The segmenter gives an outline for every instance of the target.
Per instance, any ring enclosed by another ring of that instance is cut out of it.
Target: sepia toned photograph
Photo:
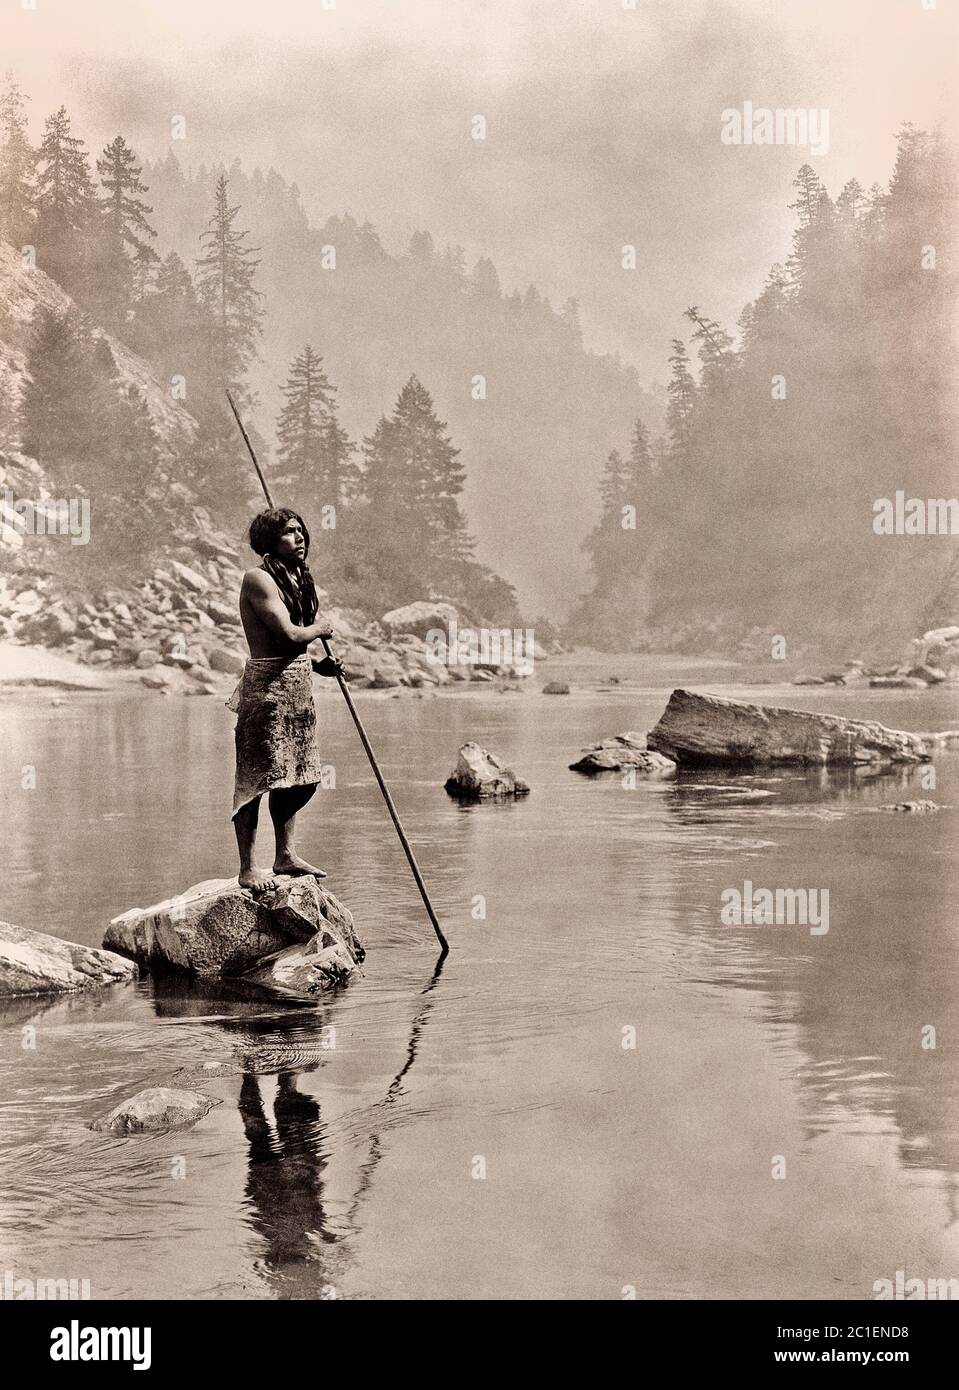
[[[166,1345],[160,1305],[217,1304],[241,1337],[248,1302],[623,1302],[750,1307],[771,1338],[765,1361],[909,1362],[905,1304],[959,1301],[959,816],[959,379],[957,269],[957,0],[30,0],[0,0],[0,1303],[50,1305],[42,1360],[151,1363]]]

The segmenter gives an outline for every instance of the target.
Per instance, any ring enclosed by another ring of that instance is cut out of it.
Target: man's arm
[[[244,575],[242,592],[258,618],[272,635],[285,641],[305,646],[318,639],[332,637],[332,628],[326,619],[304,626],[298,626],[293,623],[274,581],[263,570],[251,570]]]

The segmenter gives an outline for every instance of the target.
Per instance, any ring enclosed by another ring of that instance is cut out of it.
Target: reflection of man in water
[[[266,1242],[265,1261],[271,1272],[295,1281],[305,1272],[297,1268],[317,1258],[316,1238],[329,1245],[337,1238],[325,1230],[326,1216],[321,1199],[322,1190],[321,1175],[329,1158],[321,1144],[321,1113],[316,1099],[297,1091],[295,1072],[281,1072],[277,1077],[277,1091],[273,1104],[275,1136],[267,1120],[256,1074],[248,1072],[242,1078],[239,1107],[249,1148],[246,1194],[250,1203],[252,1223]],[[321,1278],[314,1269],[302,1297],[319,1298]]]
[[[301,517],[287,507],[261,512],[250,525],[249,542],[263,563],[244,575],[240,597],[240,615],[251,654],[229,706],[236,711],[236,773],[233,818],[240,859],[239,884],[258,893],[276,887],[275,874],[326,876],[298,855],[294,846],[295,816],[313,795],[321,773],[316,743],[312,672],[333,677],[340,668],[333,658],[312,662],[307,650],[310,642],[333,635],[328,621],[317,621],[318,597],[307,562],[311,537]],[[272,875],[255,864],[254,853],[260,798],[267,793],[277,846]]]

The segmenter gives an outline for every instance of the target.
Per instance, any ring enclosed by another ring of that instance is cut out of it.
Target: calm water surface
[[[590,781],[566,770],[583,743],[656,722],[672,683],[846,714],[915,730],[959,726],[953,693],[734,688],[729,670],[670,672],[650,658],[568,663],[594,686],[560,699],[535,694],[363,699],[360,705],[454,949],[437,977],[430,929],[349,720],[334,691],[320,701],[323,758],[336,766],[337,789],[320,792],[303,818],[302,850],[327,868],[369,951],[363,978],[315,1010],[243,999],[224,984],[201,989],[144,981],[84,999],[17,1002],[0,1010],[0,1267],[21,1276],[88,1278],[94,1297],[619,1298],[628,1284],[642,1297],[872,1297],[876,1279],[959,1277],[959,1072],[957,1068],[956,753],[939,755],[932,793],[913,769],[875,778],[790,772],[732,778],[713,772],[625,788],[617,775]],[[232,720],[220,701],[122,693],[65,696],[15,691],[0,696],[7,839],[0,917],[95,945],[112,915],[231,872]],[[198,1070],[219,1105],[192,1131],[117,1139],[85,1127],[129,1093],[180,1068]],[[830,929],[722,926],[719,894],[742,883],[830,890]],[[441,790],[459,744],[470,736],[503,754],[534,789],[517,805],[459,808]],[[932,818],[880,814],[882,802],[932,796],[948,808]],[[594,688],[608,667],[633,678],[611,691]],[[37,790],[19,791],[24,765],[36,765]],[[921,1046],[929,1024],[938,1046]]]

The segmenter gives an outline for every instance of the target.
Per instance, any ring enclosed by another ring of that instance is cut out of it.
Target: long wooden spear
[[[441,958],[449,952],[449,944],[444,935],[429,898],[428,893],[413,852],[399,818],[393,799],[383,777],[373,750],[342,673],[337,669],[335,673],[338,683],[384,799],[441,949]],[[274,505],[268,486],[249,437],[231,393],[227,390],[226,395],[260,482],[268,506],[272,509]],[[332,659],[333,655],[327,639],[322,638],[322,644],[327,656]]]

